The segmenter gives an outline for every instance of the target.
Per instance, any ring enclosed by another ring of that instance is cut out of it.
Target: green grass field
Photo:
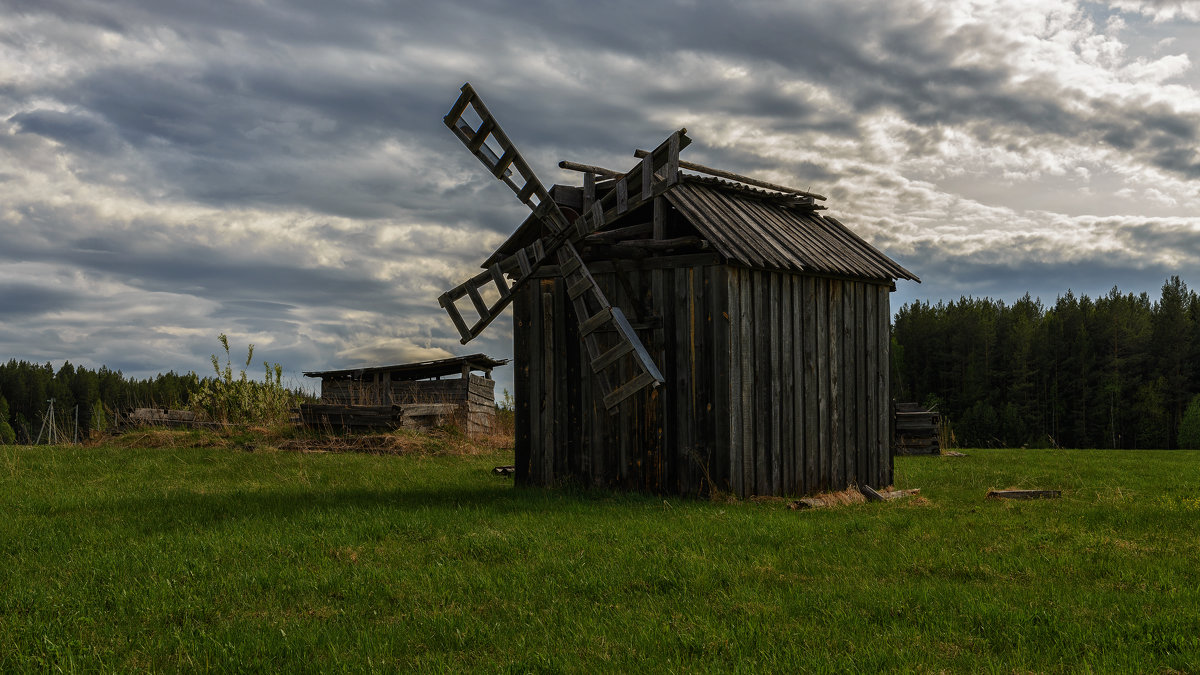
[[[517,489],[489,469],[512,460],[504,454],[375,456],[204,448],[157,449],[2,447],[0,456],[0,671],[250,670],[275,671],[713,671],[1198,672],[1200,656],[1200,452],[975,450],[966,457],[898,458],[897,487],[921,487],[921,499],[794,512],[781,503],[687,501],[639,495]],[[1020,502],[984,500],[988,487],[1061,488],[1063,499]]]

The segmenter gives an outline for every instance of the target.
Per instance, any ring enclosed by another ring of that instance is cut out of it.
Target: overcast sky
[[[1154,297],[1169,274],[1200,285],[1200,68],[1200,3],[1132,0],[972,2],[967,0],[820,2],[377,2],[166,0],[0,0],[0,358],[113,367],[140,377],[168,370],[205,372],[221,331],[297,376],[300,371],[422,360],[476,352],[511,357],[511,321],[502,320],[464,347],[435,298],[467,277],[524,218],[523,207],[468,154],[440,121],[465,81],[472,82],[546,184],[580,180],[555,165],[562,158],[627,170],[635,147],[651,147],[682,126],[695,141],[683,158],[826,194],[830,212],[925,281],[900,283],[892,303],[986,295],[1014,301],[1027,291],[1049,303],[1068,288],[1097,297],[1115,286]]]

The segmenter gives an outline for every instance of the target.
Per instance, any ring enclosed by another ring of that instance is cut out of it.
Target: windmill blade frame
[[[591,369],[598,375],[604,391],[604,406],[611,412],[627,398],[646,388],[662,385],[663,376],[622,311],[610,303],[574,246],[578,241],[668,189],[679,179],[679,151],[689,143],[685,128],[674,133],[618,180],[615,189],[601,200],[593,200],[584,214],[570,222],[468,82],[443,122],[495,178],[504,182],[544,226],[545,235],[439,297],[439,304],[446,310],[465,344],[478,335],[512,302],[516,290],[530,279],[550,258],[556,261],[579,324],[580,334],[587,348]],[[479,317],[469,325],[455,303],[467,296]],[[633,368],[618,368],[634,375],[614,386],[607,374],[623,361]],[[490,304],[483,297],[493,284],[499,298]],[[602,330],[616,337],[603,347],[597,336]],[[480,121],[473,126],[464,116],[471,111]],[[511,286],[504,276],[515,278]]]

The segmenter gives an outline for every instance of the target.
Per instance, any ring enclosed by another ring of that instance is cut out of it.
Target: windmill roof
[[[918,280],[916,276],[878,250],[835,219],[802,204],[797,206],[793,196],[759,190],[716,178],[698,177],[688,175],[666,193],[666,198],[726,259],[746,266],[796,271],[807,273],[879,279],[901,279]]]
[[[664,194],[667,199],[699,233],[728,262],[749,267],[793,271],[810,274],[885,280],[905,279],[919,281],[917,277],[857,235],[837,220],[816,210],[811,201],[789,194],[759,189],[723,179],[681,173],[681,179]],[[539,233],[539,223],[531,215],[483,265],[487,267],[531,242]]]

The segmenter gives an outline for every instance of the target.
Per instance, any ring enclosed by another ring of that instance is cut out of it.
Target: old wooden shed
[[[301,406],[301,416],[307,424],[337,427],[428,427],[450,422],[457,424],[471,437],[487,433],[494,427],[496,411],[492,370],[509,362],[480,354],[445,359],[396,365],[303,373],[321,380],[320,404]]]
[[[610,412],[579,335],[585,317],[575,317],[564,275],[553,264],[542,267],[533,281],[513,291],[516,420],[516,479],[523,484],[550,485],[566,481],[671,494],[801,495],[862,485],[881,487],[891,483],[889,358],[890,296],[895,280],[917,278],[829,215],[823,215],[812,194],[754,188],[745,182],[681,173],[668,188],[579,242],[583,261],[614,306],[620,306],[665,378],[664,386],[642,389]],[[610,191],[621,189],[621,174],[564,162],[562,166],[584,171],[583,187],[557,185],[548,192],[569,219],[588,211]],[[486,264],[485,268],[543,236],[541,220],[531,216]]]

